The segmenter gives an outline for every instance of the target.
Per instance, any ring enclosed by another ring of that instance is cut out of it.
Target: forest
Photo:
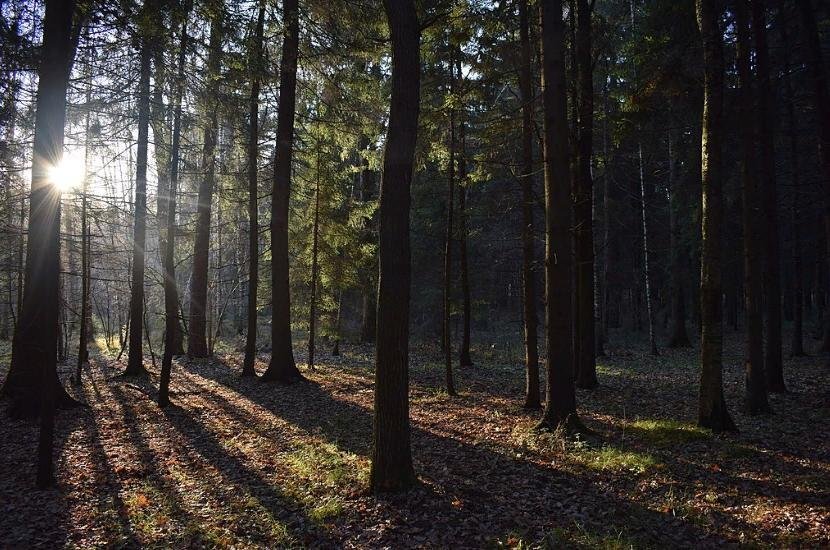
[[[0,0],[0,491],[0,548],[815,548],[830,546],[830,2],[819,0]]]

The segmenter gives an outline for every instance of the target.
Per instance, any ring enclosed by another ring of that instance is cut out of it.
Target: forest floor
[[[32,456],[37,444],[35,423],[0,420],[0,547],[60,546],[173,547],[542,547],[587,548],[756,546],[761,547],[827,547],[830,543],[830,402],[826,356],[787,359],[786,376],[791,394],[770,396],[775,415],[752,418],[742,413],[743,380],[739,336],[728,337],[725,361],[725,394],[741,433],[717,437],[694,426],[697,397],[697,352],[664,350],[658,358],[647,355],[644,347],[615,346],[599,362],[600,389],[578,392],[579,413],[598,438],[570,440],[532,430],[540,414],[521,409],[523,378],[521,363],[489,350],[476,352],[477,366],[456,371],[460,397],[450,397],[440,389],[444,373],[435,352],[413,351],[411,404],[414,461],[421,485],[406,495],[376,499],[366,494],[372,415],[372,348],[345,345],[342,357],[324,357],[316,372],[305,372],[310,382],[281,386],[240,378],[240,353],[205,361],[176,361],[173,376],[172,407],[161,411],[154,402],[158,377],[134,380],[118,376],[124,364],[96,353],[81,388],[69,388],[89,406],[59,413],[58,422],[58,490],[33,491]]]

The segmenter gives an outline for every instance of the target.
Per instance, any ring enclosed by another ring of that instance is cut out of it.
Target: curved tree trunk
[[[288,235],[289,200],[292,165],[296,92],[296,83],[299,34],[298,0],[283,0],[284,31],[282,55],[280,66],[280,90],[271,213],[272,285],[272,357],[268,368],[262,376],[262,380],[288,383],[303,378],[295,363],[292,344],[289,278]]]
[[[373,437],[371,458],[370,487],[375,492],[397,492],[410,488],[416,481],[412,460],[409,415],[409,376],[408,361],[410,284],[411,276],[409,226],[410,216],[410,186],[413,174],[414,155],[417,136],[420,95],[420,30],[414,0],[383,0],[390,31],[392,47],[392,92],[380,195],[379,246],[379,270]]]
[[[181,343],[177,338],[181,333],[178,313],[179,309],[175,269],[176,198],[178,185],[180,142],[184,67],[187,41],[187,17],[189,10],[189,5],[183,16],[178,58],[177,77],[175,84],[175,103],[171,143],[170,176],[166,209],[166,237],[163,261],[164,280],[165,331],[158,400],[159,407],[166,407],[169,403],[169,388],[172,366],[172,359]]]
[[[723,320],[722,303],[722,258],[723,186],[721,165],[723,137],[723,92],[724,66],[722,36],[720,21],[723,10],[720,0],[696,0],[696,15],[702,39],[704,66],[704,109],[702,127],[702,157],[701,170],[703,202],[700,299],[701,319],[701,374],[698,424],[717,432],[737,430],[727,409],[723,393],[722,368],[722,324]]]

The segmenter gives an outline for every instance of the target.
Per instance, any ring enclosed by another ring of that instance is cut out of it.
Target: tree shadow
[[[363,525],[381,525],[385,528],[360,535],[354,544],[379,545],[422,544],[450,545],[462,541],[466,544],[485,545],[517,531],[537,540],[545,536],[545,529],[579,525],[601,537],[616,537],[621,529],[629,531],[643,544],[688,544],[693,540],[696,546],[718,546],[726,541],[718,535],[666,513],[658,512],[594,486],[589,481],[535,461],[518,458],[508,450],[473,444],[437,434],[421,427],[416,420],[412,429],[413,453],[416,470],[423,483],[422,487],[404,495],[383,497],[374,502],[360,520]],[[335,398],[325,389],[314,383],[280,386],[240,383],[237,378],[221,375],[221,379],[233,390],[280,418],[309,433],[319,435],[342,449],[365,457],[369,455],[372,425],[372,411],[346,400]],[[223,409],[233,408],[233,403],[220,403],[227,398],[207,390],[203,396]],[[218,369],[204,369],[188,364],[187,369],[195,375],[211,378]]]

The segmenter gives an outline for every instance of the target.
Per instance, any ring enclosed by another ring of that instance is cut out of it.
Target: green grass
[[[619,472],[626,471],[641,474],[660,465],[659,460],[650,454],[624,450],[606,445],[598,449],[576,449],[571,456],[579,463],[593,470]]]
[[[625,428],[627,433],[648,444],[662,447],[685,443],[711,437],[711,434],[704,429],[692,424],[672,420],[656,419],[641,419],[631,423]]]

